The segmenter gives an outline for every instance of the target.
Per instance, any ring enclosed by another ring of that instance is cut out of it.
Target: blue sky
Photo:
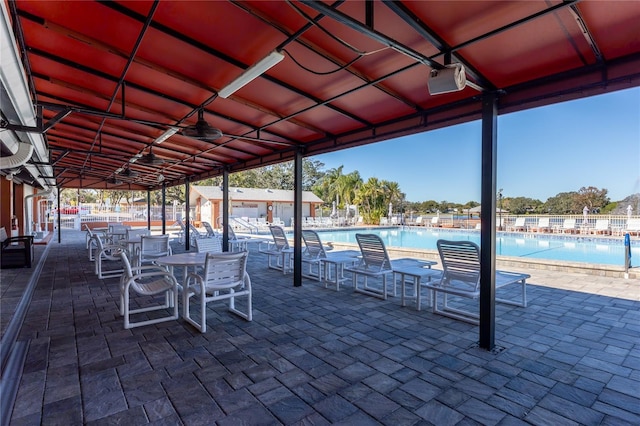
[[[544,201],[561,192],[577,191],[582,187],[592,186],[607,189],[611,201],[619,201],[631,194],[640,192],[640,88],[635,88],[500,116],[498,120],[498,155],[497,188],[503,188],[504,197],[524,196]],[[313,157],[325,164],[325,171],[343,165],[343,174],[357,170],[365,181],[371,177],[397,182],[409,201],[416,202],[430,200],[463,203],[480,200],[481,157],[481,123],[476,121],[455,126]]]

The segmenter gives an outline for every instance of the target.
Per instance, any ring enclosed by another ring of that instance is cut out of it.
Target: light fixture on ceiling
[[[434,95],[463,90],[467,83],[464,65],[458,63],[456,64],[447,65],[442,69],[432,69],[429,76],[428,83],[428,88],[430,95]]]
[[[132,163],[136,161],[140,164],[151,165],[161,165],[165,163],[165,160],[155,155],[152,150],[154,145],[150,145],[148,154],[137,155],[128,161]]]
[[[204,120],[204,109],[201,108],[198,112],[198,119],[196,125],[188,126],[182,130],[182,134],[188,137],[204,141],[211,142],[216,140],[222,137],[222,132],[218,129],[211,126]]]
[[[238,90],[264,73],[283,59],[284,59],[284,55],[276,49],[267,56],[252,66],[246,69],[242,74],[218,92],[218,97],[226,98],[230,96]]]
[[[159,144],[160,144],[178,132],[179,128],[177,127],[170,126],[165,132],[155,139],[154,143]]]

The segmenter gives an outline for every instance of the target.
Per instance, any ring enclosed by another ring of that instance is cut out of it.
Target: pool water
[[[624,238],[580,237],[549,234],[499,233],[496,236],[496,254],[502,256],[521,257],[562,261],[624,266]],[[380,236],[387,247],[395,247],[437,250],[436,243],[437,239],[462,240],[468,240],[480,245],[480,231],[445,230],[441,229],[391,228],[369,228],[365,229],[317,231],[323,243],[336,242],[357,244],[355,233],[372,233]],[[632,265],[640,263],[640,241],[632,240],[631,244],[632,258]]]

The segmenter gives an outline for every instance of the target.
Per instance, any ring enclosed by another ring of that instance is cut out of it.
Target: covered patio
[[[300,257],[301,227],[295,226],[296,253],[292,278],[263,270],[261,259],[252,258],[250,269],[258,284],[255,321],[241,325],[222,315],[214,331],[201,336],[179,321],[125,333],[116,314],[116,282],[96,280],[78,235],[59,232],[57,242],[37,251],[46,255],[28,311],[9,365],[3,348],[3,384],[22,381],[12,423],[144,422],[237,424],[243,415],[249,423],[367,423],[455,422],[466,418],[483,424],[514,420],[536,423],[639,423],[633,395],[637,395],[637,301],[625,298],[635,290],[628,286],[621,297],[586,293],[562,286],[597,284],[600,280],[556,274],[533,279],[530,308],[506,311],[494,301],[497,115],[640,85],[640,36],[636,29],[640,14],[637,1],[480,1],[453,8],[448,2],[373,1],[328,3],[307,0],[287,2],[241,1],[194,2],[2,1],[2,157],[0,222],[8,229],[15,215],[24,234],[31,230],[25,213],[32,198],[70,188],[165,191],[168,186],[184,185],[187,199],[191,182],[222,175],[225,207],[228,203],[228,174],[285,161],[294,161],[295,186],[294,223],[302,223],[302,159],[306,157],[482,119],[482,242],[480,329],[398,307],[396,301],[372,301],[343,292],[336,294],[303,282]],[[2,270],[3,305],[7,294],[16,295],[28,275]],[[17,357],[27,354],[25,368]]]
[[[401,305],[397,297],[385,301],[354,293],[347,286],[337,292],[305,279],[301,288],[291,286],[291,276],[267,269],[265,256],[252,249],[248,268],[254,287],[254,320],[250,323],[228,313],[222,306],[208,306],[209,332],[202,334],[182,320],[124,331],[118,312],[118,279],[98,280],[86,255],[84,233],[65,230],[62,244],[37,247],[40,275],[19,337],[29,345],[10,424],[213,424],[226,425],[249,424],[459,424],[640,424],[637,396],[640,389],[640,356],[638,349],[640,298],[637,281],[530,269],[528,308],[497,305],[497,346],[490,352],[478,347],[478,327]],[[29,282],[29,275],[13,269],[1,271],[3,314],[10,308],[8,295],[15,294]]]

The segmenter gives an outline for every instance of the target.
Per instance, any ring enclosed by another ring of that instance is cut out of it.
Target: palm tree
[[[385,214],[386,209],[384,190],[381,182],[376,178],[368,178],[368,181],[362,184],[361,188],[357,195],[356,201],[361,207],[362,215],[366,223],[379,223],[380,218]]]

